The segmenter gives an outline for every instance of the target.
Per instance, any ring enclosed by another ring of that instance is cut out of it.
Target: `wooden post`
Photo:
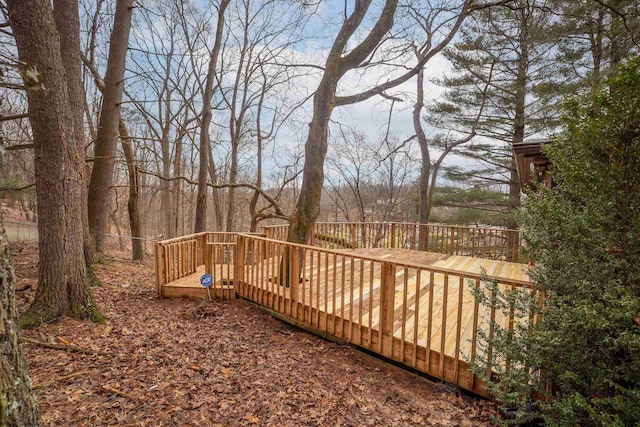
[[[355,249],[357,248],[357,239],[356,224],[352,224],[354,223],[350,224],[351,244],[352,248]]]
[[[164,261],[162,256],[163,254],[162,248],[162,244],[158,242],[154,242],[154,258],[156,274],[156,282],[157,294],[160,298],[162,295],[162,287],[164,283],[163,276],[163,269]]]
[[[193,243],[192,252],[193,250],[192,257],[192,272],[196,272],[199,264],[198,263],[198,251],[199,253],[198,246],[198,242],[197,240]]]
[[[391,358],[393,354],[394,303],[395,289],[395,276],[396,264],[388,262],[383,262],[381,268],[381,286],[380,309],[381,314],[379,339],[381,340],[381,345],[382,355]]]
[[[455,229],[454,227],[450,227],[450,255],[453,255],[454,253],[454,249],[455,233]]]
[[[213,275],[212,268],[213,270],[213,253],[214,249],[213,246],[205,242],[204,247],[203,262],[205,266],[205,273]]]
[[[415,250],[416,250],[416,238],[418,231],[418,227],[417,223],[412,223],[414,224],[410,224],[411,229],[410,242],[410,248],[408,249]]]
[[[391,225],[391,233],[390,231],[391,237],[391,248],[395,248],[396,246],[396,225],[397,224],[393,223]]]
[[[242,296],[243,294],[242,290],[243,288],[245,264],[245,237],[239,234],[236,238],[235,250],[234,259],[234,281],[233,279],[235,293]]]
[[[300,278],[300,253],[301,249],[293,246],[288,246],[287,249],[289,256],[289,285],[290,303],[288,308],[290,317],[297,318],[297,309],[298,293]]]

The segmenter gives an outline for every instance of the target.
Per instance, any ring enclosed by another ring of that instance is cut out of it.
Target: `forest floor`
[[[218,302],[160,299],[156,297],[151,264],[127,261],[125,253],[114,253],[106,262],[96,267],[96,273],[105,286],[93,288],[94,297],[107,320],[103,325],[64,318],[23,333],[25,352],[44,426],[233,426],[250,425],[269,426],[470,426],[489,425],[497,410],[492,403],[456,393],[450,386],[434,383],[357,351],[352,347],[332,343],[276,320],[246,301]],[[17,304],[23,311],[34,296],[37,277],[37,246],[33,243],[16,243],[11,249],[16,272]]]

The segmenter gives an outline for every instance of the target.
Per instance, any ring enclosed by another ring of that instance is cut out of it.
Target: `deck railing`
[[[491,359],[494,352],[490,344],[479,342],[479,330],[491,340],[499,327],[513,332],[519,323],[532,321],[512,309],[505,313],[493,306],[481,304],[473,295],[474,291],[489,291],[488,283],[496,283],[500,291],[522,289],[536,297],[536,291],[529,282],[451,270],[361,255],[346,249],[352,247],[382,247],[415,249],[422,228],[429,231],[430,250],[456,254],[488,254],[495,260],[501,252],[487,236],[486,246],[467,244],[468,235],[483,236],[509,230],[493,229],[471,232],[468,227],[406,224],[366,224],[320,223],[314,231],[314,246],[284,242],[288,226],[265,227],[266,238],[259,235],[231,233],[200,233],[156,243],[154,248],[156,261],[156,279],[159,295],[163,295],[163,285],[199,271],[205,271],[214,276],[214,295],[229,299],[239,295],[265,307],[296,324],[356,345],[478,394],[487,396],[486,387],[470,370],[470,363],[479,358]],[[500,361],[508,370],[509,360]]]
[[[356,248],[394,248],[429,251],[452,255],[459,255],[516,262],[525,262],[522,253],[523,242],[519,231],[494,227],[475,227],[435,224],[366,222],[362,223],[321,222],[315,224],[309,245],[335,249]],[[263,227],[266,237],[277,240],[286,240],[289,226],[288,224]]]
[[[470,363],[480,356],[491,359],[493,348],[478,345],[478,330],[484,330],[487,336],[493,337],[496,325],[511,331],[520,320],[515,312],[506,316],[496,309],[482,305],[474,298],[472,290],[482,288],[487,282],[479,275],[357,255],[349,252],[295,244],[247,235],[239,235],[236,244],[236,260],[237,264],[235,284],[238,294],[288,318],[296,323],[349,342],[479,394],[487,396],[487,392],[480,380],[470,371]],[[496,282],[501,290],[531,287],[531,283],[488,276],[487,280]]]
[[[203,258],[204,244],[207,233],[199,233],[154,243],[154,258],[156,274],[156,285],[158,294],[160,295],[162,286],[167,283],[196,272],[197,267],[203,264]]]
[[[204,272],[213,275],[213,290],[222,295],[231,298],[235,292],[231,283],[235,266],[235,244],[237,233],[229,232],[203,232],[154,243],[154,256],[156,268],[156,284],[158,295],[163,294],[161,289],[163,285],[195,273],[199,267],[204,265]]]

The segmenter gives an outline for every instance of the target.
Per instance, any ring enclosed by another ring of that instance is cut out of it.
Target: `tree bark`
[[[85,105],[86,99],[82,77],[82,66],[80,36],[79,32],[80,26],[78,2],[69,0],[54,0],[54,17],[60,38],[60,50],[67,78],[67,88],[70,104],[74,106]],[[93,271],[92,267],[93,253],[89,229],[87,200],[88,196],[87,178],[86,173],[83,178],[82,193],[82,208],[83,247],[88,279],[93,286],[102,284]],[[83,113],[83,108],[73,108],[74,130],[80,161],[85,165],[85,139]]]
[[[528,27],[527,22],[526,8],[522,7],[517,11],[520,29],[519,40],[519,45],[520,49],[519,53],[515,83],[514,116],[514,129],[512,145],[523,142],[525,133],[527,78],[529,59],[527,32]],[[509,212],[514,213],[520,206],[520,181],[517,173],[515,155],[512,153],[509,184]],[[514,257],[518,254],[517,248],[519,244],[516,233],[508,233],[507,240],[507,261],[514,261]],[[507,227],[511,229],[517,229],[518,225],[517,220],[514,219],[507,221]]]
[[[131,236],[139,239],[132,239],[132,259],[142,261],[144,252],[142,248],[142,241],[138,238],[142,238],[142,225],[138,203],[139,197],[138,184],[138,170],[130,140],[131,139],[125,122],[121,117],[119,121],[119,133],[126,161],[129,181],[129,190],[128,211]],[[94,64],[89,62],[87,65],[94,79],[96,86],[100,92],[104,92],[105,83],[99,74]]]
[[[41,73],[34,79],[24,81],[29,88],[27,94],[34,145],[36,193],[38,204],[39,228],[39,283],[34,301],[22,318],[23,327],[35,326],[62,315],[99,321],[103,320],[91,296],[84,257],[82,224],[82,192],[84,168],[74,134],[74,117],[68,94],[64,68],[60,51],[60,38],[56,28],[50,2],[45,0],[13,1],[7,2],[11,26],[15,37],[20,59],[31,71],[31,75]]]
[[[224,226],[224,222],[222,208],[222,197],[220,193],[220,188],[215,188],[215,186],[212,190],[212,198],[214,205],[214,217],[215,221],[214,230],[218,231],[222,231]],[[215,163],[211,151],[211,147],[209,147],[208,160],[208,171],[211,182],[215,185],[219,184],[218,179]]]
[[[104,241],[107,227],[108,213],[108,206],[116,152],[122,95],[124,87],[124,77],[125,65],[133,8],[133,0],[117,0],[113,28],[110,41],[109,56],[105,78],[105,87],[95,147],[95,158],[88,193],[88,208],[89,228],[98,254],[104,253]]]
[[[127,128],[123,120],[119,120],[119,133],[123,150],[126,160],[129,184],[128,212],[131,236],[132,254],[132,260],[137,261],[143,261],[144,255],[142,244],[142,225],[139,212],[138,202],[139,198],[138,185],[138,171],[133,150],[131,144],[131,138]]]
[[[184,230],[180,228],[184,226],[184,222],[181,209],[182,205],[182,200],[184,197],[181,180],[177,180],[173,182],[173,189],[174,203],[173,210],[171,214],[172,226],[173,231],[176,236],[184,235]],[[175,141],[174,173],[175,176],[181,176],[182,172],[182,158],[183,148],[182,134]]]
[[[418,201],[419,205],[418,210],[419,224],[428,224],[430,212],[430,206],[428,203],[428,197],[429,183],[431,168],[431,162],[429,149],[427,139],[421,124],[421,119],[420,115],[424,106],[424,72],[421,68],[417,75],[417,97],[413,112],[413,123],[421,153],[421,166],[419,180]],[[428,231],[427,227],[421,227],[419,234],[418,248],[426,252],[428,244]]]
[[[200,146],[199,172],[198,175],[198,187],[194,231],[196,233],[206,231],[207,193],[207,180],[209,163],[210,143],[209,129],[212,115],[211,110],[211,102],[213,94],[213,85],[217,62],[222,42],[222,35],[224,27],[224,13],[231,0],[221,0],[219,8],[214,46],[210,55],[208,70],[203,97],[203,105],[201,115]]]
[[[9,244],[4,229],[2,215],[0,210],[0,343],[1,361],[0,384],[0,426],[40,426],[38,409],[35,397],[33,393],[27,365],[21,350],[21,335],[15,302],[14,285],[14,274],[9,252]]]

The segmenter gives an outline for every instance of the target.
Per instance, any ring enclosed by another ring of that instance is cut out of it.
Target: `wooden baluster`
[[[316,314],[317,320],[316,325],[319,330],[320,328],[320,319],[321,321],[320,312],[321,314],[320,305],[320,301],[322,285],[322,280],[321,267],[322,263],[321,259],[322,255],[325,255],[325,264],[326,262],[326,254],[325,254],[317,250],[317,282],[316,287],[317,285],[316,292]],[[325,268],[325,275],[326,273],[326,266]]]
[[[300,253],[303,249],[293,246],[288,247],[290,257],[289,284],[289,315],[295,319],[297,316],[298,309],[297,311],[298,292],[300,280]],[[287,290],[284,287],[283,292]]]
[[[493,360],[493,347],[491,343],[493,341],[495,332],[496,307],[497,299],[497,293],[495,289],[492,292],[490,307],[490,319],[488,340],[487,359],[487,369],[485,375],[489,378],[491,378],[491,367]]]
[[[404,361],[406,333],[407,311],[408,289],[408,282],[409,270],[405,265],[403,273],[404,278],[403,285],[403,298],[401,320],[401,347],[399,356],[397,360]]]
[[[507,329],[509,332],[513,332],[515,325],[515,308],[513,303],[510,303],[509,307],[508,324]],[[510,371],[511,365],[511,358],[507,353],[505,368],[507,375]],[[512,293],[516,292],[516,285],[511,283],[511,291]]]
[[[344,326],[345,322],[344,311],[344,303],[345,299],[344,299],[346,271],[347,266],[346,265],[346,256],[342,254],[341,261],[341,272],[340,295],[340,301],[341,305],[340,310],[340,333],[339,337],[344,337]]]
[[[441,339],[439,367],[439,377],[444,380],[444,371],[445,349],[445,341],[447,333],[447,329],[446,328],[447,324],[446,320],[447,320],[448,291],[449,274],[445,272],[444,276],[443,293],[442,320],[441,318]]]
[[[430,273],[429,284],[429,291],[428,314],[427,328],[426,359],[426,371],[430,374],[431,362],[431,354],[433,327],[433,315],[434,287],[434,283],[435,275],[433,269]]]
[[[453,255],[455,252],[454,241],[455,243],[455,229],[454,227],[450,227],[450,255]]]
[[[355,224],[350,224],[350,229],[351,241],[351,245],[353,249],[357,248],[357,239],[356,228]]]
[[[390,233],[391,237],[391,248],[396,248],[396,224],[394,223],[391,224],[391,229]]]
[[[365,261],[362,259],[360,259],[360,271],[359,269],[360,277],[359,289],[358,320],[358,330],[360,338],[360,345],[364,344],[362,331],[363,331],[362,327],[363,319],[363,315],[364,283],[364,267]]]
[[[420,313],[419,312],[421,292],[421,274],[422,270],[418,268],[416,276],[416,287],[414,303],[414,319],[413,332],[414,330],[413,339],[413,353],[412,366],[417,368],[417,360],[418,338],[418,322]]]
[[[309,315],[309,324],[313,327],[313,311],[314,279],[315,274],[314,265],[314,252],[315,251],[311,250],[309,256]]]
[[[205,273],[213,275],[212,274],[212,254],[211,252],[213,249],[211,245],[207,243],[204,248],[204,255]]]
[[[460,276],[459,279],[458,297],[457,316],[456,333],[456,337],[454,357],[454,383],[457,384],[459,376],[460,346],[462,323],[463,304],[464,292],[464,277]]]
[[[325,271],[324,278],[323,288],[324,292],[324,302],[325,324],[325,332],[328,332],[328,317],[329,313],[328,306],[328,298],[329,276],[329,252],[324,252],[325,263],[324,268],[325,266],[324,273]]]
[[[349,341],[353,343],[353,305],[354,301],[353,294],[354,290],[355,270],[355,259],[352,255],[350,258],[350,277],[349,300]]]
[[[392,358],[393,354],[394,303],[395,291],[395,276],[396,264],[388,262],[383,262],[381,266],[381,277],[380,316],[379,339],[380,352],[384,356]]]
[[[246,245],[245,237],[239,234],[236,238],[235,252],[234,257],[234,261],[235,270],[233,274],[234,280],[233,279],[234,289],[235,293],[237,293],[241,295],[245,293],[241,290],[244,281],[245,263],[245,243]],[[253,243],[251,240],[249,243]]]
[[[164,274],[163,267],[164,263],[163,254],[164,256],[162,244],[158,242],[154,242],[154,259],[156,270],[156,288],[158,297],[162,297],[162,286],[165,284],[164,279]]]
[[[471,357],[470,362],[472,366],[475,362],[477,351],[477,334],[479,315],[479,303],[478,298],[474,298],[474,306],[472,320],[473,324],[472,328],[471,353]],[[480,292],[479,291],[480,285],[480,279],[476,277],[475,284],[476,293]],[[475,390],[475,384],[476,376],[477,375],[473,374],[472,379],[471,390]]]
[[[369,261],[369,283],[368,306],[368,348],[373,349],[372,337],[373,321],[373,316],[374,294],[374,261]]]

